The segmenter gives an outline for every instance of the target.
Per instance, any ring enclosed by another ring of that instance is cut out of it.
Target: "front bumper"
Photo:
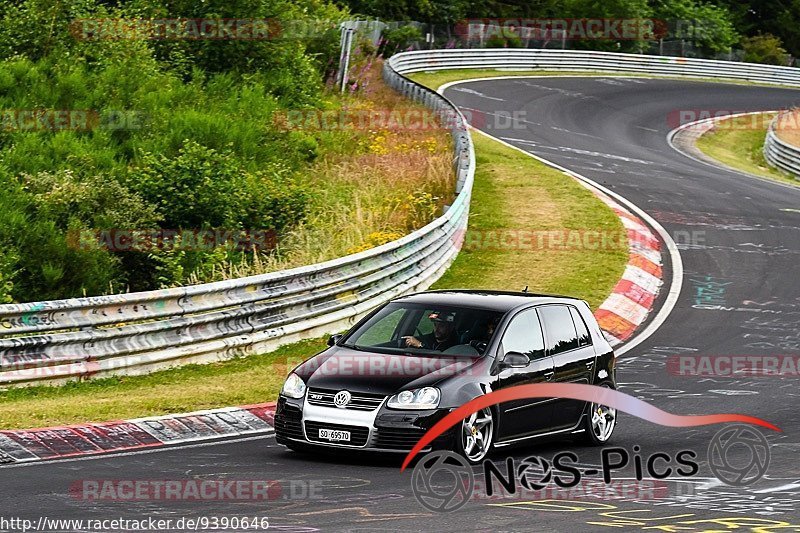
[[[408,453],[419,440],[430,428],[451,410],[441,409],[421,411],[404,411],[388,409],[383,405],[372,411],[362,411],[321,406],[308,404],[304,399],[292,399],[280,396],[277,404],[274,422],[277,443],[289,446],[308,447],[312,446],[332,450],[342,450]],[[352,440],[348,443],[332,442],[319,439],[319,428],[350,431]],[[426,452],[435,449],[452,449],[454,431],[450,430],[436,439],[422,451]]]

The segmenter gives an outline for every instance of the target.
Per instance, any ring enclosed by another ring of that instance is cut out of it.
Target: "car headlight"
[[[300,377],[294,373],[291,373],[286,380],[280,393],[291,398],[301,398],[305,395],[306,389],[306,385]]]
[[[394,409],[432,409],[437,408],[440,400],[440,392],[437,388],[431,387],[426,387],[414,390],[406,390],[390,397],[387,403],[387,407]]]

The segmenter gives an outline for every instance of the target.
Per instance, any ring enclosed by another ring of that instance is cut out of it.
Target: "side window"
[[[506,329],[503,335],[501,347],[503,354],[513,351],[525,354],[531,359],[539,358],[545,355],[543,335],[537,314],[535,309],[531,309],[520,312],[516,315]]]
[[[579,346],[587,346],[592,344],[591,337],[585,323],[578,310],[573,307],[569,307],[578,336]]]
[[[410,333],[413,335],[421,334],[424,335],[430,335],[433,331],[433,322],[430,320],[429,316],[432,310],[426,309],[422,314],[420,319],[417,325],[414,333]]]
[[[549,305],[538,308],[546,333],[547,343],[548,354],[553,355],[574,349],[579,346],[578,337],[569,308],[563,305]]]

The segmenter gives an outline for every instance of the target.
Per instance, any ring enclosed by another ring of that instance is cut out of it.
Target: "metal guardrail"
[[[474,172],[474,148],[463,116],[448,100],[403,76],[410,72],[464,68],[493,68],[562,71],[593,71],[732,79],[800,86],[800,69],[705,60],[581,51],[496,49],[466,50],[411,51],[393,56],[383,65],[386,84],[437,112],[448,125],[454,139],[454,161],[458,175],[456,199],[443,216],[403,238],[360,253],[314,265],[228,281],[147,292],[0,306],[0,385],[52,382],[114,374],[134,374],[186,363],[210,361],[267,350],[299,339],[344,329],[370,309],[400,294],[425,288],[438,279],[460,250],[468,217]]]
[[[784,67],[747,63],[737,63],[715,60],[591,51],[534,49],[453,49],[407,52],[395,55],[389,61],[396,70],[407,74],[415,72],[473,68],[487,68],[494,69],[593,72],[644,74],[651,76],[672,76],[736,80],[794,86],[800,86],[800,68]]]
[[[763,151],[765,159],[769,164],[778,169],[788,173],[797,179],[800,179],[800,148],[790,144],[780,139],[775,130],[782,113],[775,117],[771,123],[767,132]]]
[[[390,86],[435,111],[451,131],[454,143],[454,164],[457,175],[456,199],[443,215],[417,231],[379,247],[326,262],[273,273],[220,282],[148,292],[7,305],[0,306],[0,385],[50,383],[105,375],[136,374],[180,364],[217,360],[271,349],[288,342],[346,329],[373,307],[399,295],[429,287],[444,272],[460,250],[468,217],[474,171],[474,150],[465,119],[449,101],[430,90],[405,78],[386,64],[383,77]]]

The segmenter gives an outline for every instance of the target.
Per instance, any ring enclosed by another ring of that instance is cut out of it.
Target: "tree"
[[[787,66],[790,60],[790,56],[782,46],[782,41],[777,37],[770,34],[764,34],[743,39],[742,44],[745,54],[743,60],[747,62]]]
[[[704,54],[710,55],[729,51],[732,45],[740,40],[740,36],[735,27],[733,21],[734,17],[727,8],[693,0],[671,0],[667,2],[662,2],[655,6],[654,18],[665,20],[670,31],[671,37],[689,40],[699,47]]]
[[[732,14],[734,22],[739,32],[744,35],[751,36],[768,33],[776,36],[784,43],[784,47],[791,55],[800,56],[800,0],[752,0],[745,2],[741,0],[719,0],[718,4],[726,6]]]

